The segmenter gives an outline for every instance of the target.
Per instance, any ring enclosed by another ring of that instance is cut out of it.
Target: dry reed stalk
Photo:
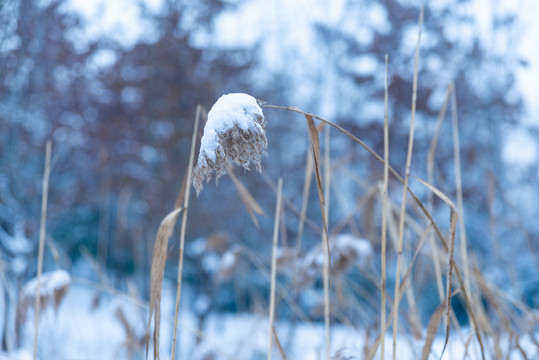
[[[481,339],[480,331],[481,331],[475,318],[475,312],[477,311],[480,316],[483,313],[481,305],[475,300],[471,289],[471,283],[468,256],[465,224],[464,220],[462,186],[461,173],[460,152],[459,135],[458,126],[458,118],[456,92],[454,85],[452,88],[451,99],[452,126],[455,164],[455,177],[457,201],[457,209],[459,214],[460,242],[460,246],[464,276],[464,288],[463,293],[468,294],[468,300],[469,304],[468,309],[469,315],[475,320],[471,323],[476,333],[483,359],[485,357],[483,345]]]
[[[381,354],[380,358],[385,359],[386,309],[386,263],[387,229],[387,216],[388,184],[389,145],[388,127],[388,55],[385,55],[385,71],[384,94],[384,177],[383,184],[382,207],[382,223],[381,246],[381,312],[380,348]]]
[[[327,360],[330,360],[330,305],[329,301],[330,285],[330,266],[331,268],[329,237],[328,239],[329,211],[330,175],[331,174],[330,161],[330,128],[326,126],[325,139],[324,164],[324,179],[326,191],[325,192],[324,203],[325,225],[326,230],[323,235],[323,243],[325,257],[324,258],[323,273],[324,295],[324,312],[325,326],[326,348],[326,354]]]
[[[179,320],[179,309],[181,297],[183,266],[183,258],[185,242],[185,237],[187,222],[187,217],[189,204],[191,184],[195,151],[199,121],[201,114],[202,106],[198,105],[196,113],[192,139],[188,167],[187,172],[183,207],[185,210],[183,214],[180,233],[180,242],[177,279],[177,287],[175,307],[174,327],[172,347],[171,359],[174,360],[176,352],[177,331]]]
[[[433,313],[429,321],[427,329],[427,334],[424,346],[422,352],[422,360],[427,360],[430,353],[431,348],[438,329],[439,325],[444,314],[444,310],[446,307],[445,303],[441,303],[438,307]]]
[[[425,242],[432,227],[433,226],[429,226],[422,234],[417,247],[404,275],[402,281],[400,285],[399,299],[393,299],[393,302],[401,300],[404,294],[405,288],[408,284],[408,280],[412,273],[412,269],[423,245]],[[381,342],[382,333],[380,333],[372,346],[366,353],[365,359],[369,360],[373,359]],[[394,318],[395,312],[394,313],[395,308],[393,306],[385,324],[386,329],[390,325]],[[391,300],[390,296],[387,297]]]
[[[474,303],[470,285],[470,274],[467,250],[467,242],[463,211],[462,181],[461,176],[460,147],[458,125],[458,119],[456,97],[456,92],[453,85],[451,93],[451,104],[452,126],[454,156],[455,172],[455,179],[457,203],[457,208],[460,214],[459,221],[460,248],[464,277],[464,285],[467,291],[470,295],[470,300]]]
[[[286,354],[284,349],[280,341],[276,331],[274,327],[273,329],[273,333],[275,337],[276,344],[280,354],[283,360],[287,360]]]
[[[402,201],[399,228],[399,234],[398,253],[396,274],[395,295],[395,299],[393,304],[395,316],[393,324],[393,360],[396,360],[398,321],[398,312],[400,300],[399,292],[400,290],[400,273],[402,261],[402,254],[405,216],[406,210],[407,191],[411,164],[414,134],[417,93],[418,71],[419,53],[424,11],[424,7],[421,6],[419,19],[418,32],[418,39],[415,53],[412,98],[411,121],[409,135],[408,149],[406,163]]]
[[[446,97],[442,106],[439,112],[435,130],[429,150],[427,161],[427,182],[434,185],[434,159],[442,124],[451,95],[453,84],[448,85]],[[429,240],[432,252],[431,253],[435,271],[435,276],[440,302],[443,302],[445,297],[439,257],[438,248],[432,235]],[[428,196],[427,204],[429,211],[433,211],[433,193],[429,191]]]
[[[282,185],[283,181],[282,178],[279,178],[278,183],[277,196],[277,200],[275,214],[274,226],[273,239],[272,252],[271,275],[270,303],[269,310],[269,341],[267,359],[271,360],[274,329],[275,301],[276,278],[277,256],[277,249],[279,230],[280,212],[281,214]]]
[[[446,330],[446,336],[443,349],[442,350],[442,356],[449,341],[450,327],[451,305],[451,288],[452,276],[454,265],[454,248],[456,229],[458,214],[456,210],[452,207],[450,218],[450,250],[448,256],[448,272],[446,286],[446,295],[447,293],[446,306],[445,320]]]
[[[37,281],[35,303],[35,319],[34,324],[35,330],[33,348],[33,359],[36,360],[37,356],[38,332],[39,322],[40,302],[41,298],[40,293],[44,251],[45,239],[46,221],[48,197],[49,182],[51,166],[50,167],[51,159],[52,142],[49,139],[46,144],[45,162],[43,179],[42,192],[41,213],[41,217],[39,237],[38,262],[37,267]]]
[[[313,159],[317,185],[318,195],[321,213],[323,219],[323,223],[324,231],[327,235],[327,225],[324,208],[325,204],[325,199],[323,187],[322,183],[322,179],[320,161],[320,148],[319,133],[314,123],[312,115],[305,115],[307,121],[308,127],[308,132],[310,145]]]
[[[154,318],[154,329],[153,333],[154,351],[154,359],[159,360],[159,354],[160,322],[161,316],[160,309],[162,285],[164,272],[167,256],[168,242],[179,214],[184,209],[180,208],[176,208],[165,217],[162,221],[157,232],[156,239],[153,251],[150,278],[150,298],[149,315],[146,336],[146,359],[148,359],[150,327],[151,329],[152,318]]]
[[[325,255],[323,272],[324,294],[324,302],[326,349],[326,358],[330,360],[330,343],[329,330],[330,326],[329,319],[329,293],[330,285],[331,259],[328,232],[328,225],[326,213],[326,197],[323,189],[321,172],[320,167],[320,152],[319,133],[314,123],[312,115],[305,114],[308,126],[309,141],[311,146],[311,150],[313,155],[314,166],[317,184],[319,203],[323,222],[322,245]],[[329,167],[329,163],[325,165]]]

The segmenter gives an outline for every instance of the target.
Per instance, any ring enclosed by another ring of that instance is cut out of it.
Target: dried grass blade
[[[296,241],[296,252],[299,253],[305,222],[308,203],[309,195],[313,173],[314,168],[313,161],[313,157],[307,152],[306,162],[305,175],[303,191],[303,197],[297,236]]]
[[[155,316],[154,325],[153,337],[154,345],[154,359],[159,359],[159,341],[160,319],[160,304],[163,278],[167,255],[168,243],[174,229],[178,217],[183,208],[177,208],[171,212],[162,220],[157,233],[153,252],[150,279],[151,279],[150,290],[150,308],[146,338],[146,359],[148,358],[149,340],[149,336],[152,319]]]
[[[276,344],[278,348],[280,354],[283,360],[285,360],[287,359],[286,354],[282,345],[276,332],[275,327],[273,327],[273,334],[275,338]]]
[[[427,159],[427,181],[432,184],[434,183],[434,162],[435,154],[443,122],[449,102],[453,84],[449,84],[445,100],[439,112],[435,131],[431,143]],[[440,301],[444,301],[445,296],[438,251],[438,247],[434,240],[434,236],[431,236],[429,240],[431,244],[432,253],[431,253],[435,271],[435,277]],[[432,212],[433,204],[433,193],[429,192],[427,200],[427,208]]]
[[[274,224],[273,241],[272,251],[271,274],[270,302],[269,309],[269,341],[267,359],[271,360],[273,338],[274,326],[275,304],[276,278],[277,256],[277,250],[279,230],[279,225],[281,212],[282,192],[282,187],[283,181],[280,177],[278,181],[277,200],[275,214]]]
[[[443,201],[447,205],[454,211],[458,213],[457,208],[453,202],[440,190],[431,184],[430,184],[424,180],[416,176],[412,175],[412,176],[420,182]]]
[[[449,339],[450,327],[451,301],[451,284],[454,265],[454,248],[456,229],[458,214],[457,208],[453,202],[443,193],[438,189],[432,185],[417,177],[414,177],[419,181],[433,193],[436,195],[449,206],[451,210],[450,225],[450,230],[448,256],[448,272],[446,286],[446,298],[445,302],[446,306],[446,337],[444,347],[442,351],[442,356],[444,352]]]
[[[232,180],[239,194],[241,199],[253,222],[256,228],[260,228],[255,214],[264,215],[264,212],[260,206],[253,197],[248,190],[240,181],[235,175],[233,171],[229,167],[228,173]]]
[[[324,249],[326,250],[327,268],[326,266],[326,262],[324,262],[324,292],[325,314],[326,344],[326,356],[329,360],[329,348],[330,344],[329,339],[329,294],[330,282],[331,262],[331,257],[328,233],[328,227],[325,207],[326,203],[322,183],[320,167],[320,149],[319,134],[314,122],[313,118],[310,114],[305,114],[306,120],[307,118],[309,139],[313,156],[318,191],[319,201],[323,224],[323,232],[322,236]]]
[[[445,303],[441,303],[438,307],[434,312],[431,317],[427,329],[427,334],[424,346],[422,352],[422,360],[427,360],[431,350],[433,342],[435,337],[442,318],[446,307]]]
[[[183,208],[185,209],[182,218],[180,233],[179,255],[178,260],[177,287],[176,294],[174,324],[172,344],[171,359],[174,360],[176,353],[176,346],[177,332],[179,320],[179,310],[181,298],[183,266],[183,259],[185,238],[187,223],[187,218],[189,206],[191,184],[192,178],[195,151],[197,139],[197,135],[200,118],[203,111],[203,107],[199,105],[197,108],[194,125],[187,173],[187,179],[185,185],[185,190],[183,200]]]
[[[458,214],[459,214],[458,209],[452,201],[443,193],[438,189],[425,181],[417,177],[414,177],[437,196],[451,208],[451,220],[450,218],[451,225],[450,240],[447,249],[449,259],[448,272],[448,283],[451,279],[453,268],[462,287],[462,293],[467,306],[470,311],[468,312],[472,321],[477,339],[481,348],[481,358],[485,358],[483,343],[477,322],[473,311],[472,311],[472,304],[471,299],[465,285],[465,282],[460,273],[458,267],[456,267],[453,259],[455,247],[455,237]],[[451,294],[448,292],[446,295],[446,301],[451,307]],[[449,316],[447,316],[447,329],[450,325]],[[447,290],[448,291],[450,290],[450,284],[446,284]],[[447,330],[447,338],[449,335],[449,330]],[[450,309],[448,309],[448,314],[450,313]],[[446,340],[446,346],[447,344],[447,339]]]
[[[462,264],[464,275],[464,288],[463,293],[468,295],[467,301],[468,311],[473,320],[473,327],[475,331],[477,339],[480,345],[482,359],[485,359],[484,349],[481,337],[481,332],[475,319],[474,298],[471,288],[470,271],[470,265],[468,259],[466,229],[464,219],[464,217],[461,171],[459,133],[458,128],[458,122],[457,101],[455,87],[453,85],[451,95],[452,128],[453,138],[455,173],[455,180],[457,200],[457,206],[459,214],[460,242],[461,257],[463,264]],[[477,304],[478,310],[480,310],[480,305]]]
[[[323,267],[324,305],[325,328],[326,344],[326,356],[328,360],[330,359],[330,302],[329,298],[330,290],[330,250],[328,234],[327,231],[323,234],[323,247],[325,243],[326,254]],[[328,227],[329,211],[329,204],[331,170],[330,161],[330,128],[327,126],[325,134],[324,168],[324,178],[326,191],[324,201],[325,227],[326,231]],[[319,128],[323,128],[323,122]]]
[[[311,149],[313,156],[316,177],[320,203],[324,219],[325,221],[325,215],[323,209],[325,203],[322,182],[322,178],[320,168],[320,147],[319,134],[317,129],[314,123],[313,117],[309,115],[305,115],[308,125],[308,130],[309,140],[311,145]]]
[[[39,322],[40,302],[41,298],[40,294],[41,280],[43,262],[45,239],[46,220],[48,199],[49,180],[50,176],[52,143],[49,139],[46,144],[45,162],[42,189],[41,218],[39,236],[38,258],[37,271],[37,281],[35,301],[35,328],[33,350],[33,359],[37,359],[37,352],[38,332]]]
[[[329,271],[331,271],[331,256],[330,251],[328,234],[327,221],[324,206],[325,208],[325,199],[324,192],[322,184],[321,176],[320,163],[320,148],[319,135],[312,116],[308,114],[304,114],[307,120],[308,126],[309,139],[313,156],[315,172],[316,176],[319,200],[321,212],[323,223],[323,236],[325,236],[326,243],[325,245],[328,253]]]
[[[440,358],[442,357],[444,353],[449,340],[450,330],[451,301],[451,287],[452,275],[454,264],[454,248],[456,229],[458,215],[455,209],[451,209],[450,228],[450,250],[448,256],[448,273],[447,278],[446,291],[447,297],[445,302],[446,304],[446,335],[443,348],[441,353]]]
[[[386,310],[386,264],[387,230],[387,214],[388,208],[387,204],[388,198],[388,175],[389,153],[388,117],[388,55],[385,55],[385,71],[384,94],[384,173],[383,188],[382,223],[381,246],[381,327],[381,341],[380,345],[381,351],[381,359],[385,358]]]

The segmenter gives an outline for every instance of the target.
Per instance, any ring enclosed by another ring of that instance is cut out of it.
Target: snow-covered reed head
[[[250,164],[254,163],[257,169],[261,170],[261,155],[267,152],[267,141],[265,133],[266,123],[262,110],[255,98],[249,95],[241,93],[232,93],[221,96],[212,107],[208,114],[208,119],[205,125],[197,163],[193,173],[193,184],[198,194],[202,190],[204,179],[208,183],[214,171],[216,175],[216,180],[227,171],[232,162],[242,166],[248,170]]]

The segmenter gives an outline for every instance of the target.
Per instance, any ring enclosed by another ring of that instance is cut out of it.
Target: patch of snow
[[[71,283],[71,278],[70,274],[63,270],[58,270],[51,272],[41,274],[40,295],[43,296],[51,296],[56,291],[67,286]],[[38,282],[38,278],[36,277],[30,281],[23,287],[22,292],[22,296],[32,297],[36,294]]]
[[[340,234],[334,238],[333,243],[332,241],[333,250],[338,252],[342,254],[352,256],[355,260],[356,265],[360,266],[364,266],[369,259],[374,255],[374,250],[371,244],[368,240],[359,238],[350,234]]]
[[[137,357],[144,357],[144,344],[131,342],[116,314],[121,308],[136,337],[144,336],[146,311],[141,301],[132,297],[116,295],[112,297],[88,286],[75,283],[56,315],[50,312],[40,320],[38,355],[40,359],[127,359],[127,346],[139,346],[133,349]],[[268,321],[266,314],[223,314],[211,313],[203,329],[197,332],[197,317],[192,308],[196,295],[187,286],[180,313],[179,350],[178,358],[201,359],[203,354],[214,354],[215,358],[251,359],[266,358]],[[325,350],[324,324],[319,322],[295,322],[295,325],[285,319],[276,319],[275,328],[288,358],[308,360],[321,358]],[[369,337],[364,330],[332,322],[331,331],[331,355],[338,353],[359,357],[363,354],[364,340]],[[170,358],[170,344],[173,330],[174,316],[175,282],[165,282],[163,292],[160,348],[162,358]],[[468,359],[475,360],[482,358],[472,342],[468,347],[465,341],[459,341],[459,335],[453,334],[442,360],[461,359],[468,348]],[[425,340],[413,340],[401,333],[396,340],[400,359],[417,359]],[[22,347],[8,354],[0,354],[0,357],[27,359],[32,352],[33,342],[33,319],[29,319],[23,330]],[[519,337],[519,343],[530,358],[536,358],[538,353],[532,339],[528,334]],[[438,359],[444,344],[444,335],[435,338],[432,349],[433,357]],[[307,301],[323,299],[322,293],[308,289],[300,294]],[[460,328],[461,339],[466,339],[473,334],[469,328]],[[507,348],[510,339],[502,336],[500,346]],[[511,360],[521,358],[516,350],[507,357]],[[391,347],[386,345],[386,359],[391,359]],[[487,351],[493,346],[490,340],[484,339]],[[96,305],[91,304],[98,294],[102,300]],[[392,343],[391,335],[387,335],[386,344]],[[197,335],[202,335],[200,344],[196,345]]]

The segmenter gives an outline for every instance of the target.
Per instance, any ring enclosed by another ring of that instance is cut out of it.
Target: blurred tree
[[[3,292],[7,306],[3,314],[11,314],[20,283],[34,274],[39,217],[44,144],[47,138],[53,139],[53,164],[50,187],[47,235],[60,244],[67,262],[78,259],[81,246],[88,247],[104,264],[121,272],[147,269],[145,262],[151,254],[151,244],[160,220],[172,206],[186,168],[196,104],[210,105],[222,92],[235,90],[243,71],[249,67],[251,56],[247,49],[220,50],[209,47],[207,43],[194,41],[195,34],[211,33],[212,18],[225,8],[226,2],[210,0],[193,3],[189,1],[165,1],[159,13],[150,13],[142,3],[140,8],[154,26],[153,34],[128,48],[104,35],[90,41],[85,31],[85,24],[77,15],[66,10],[65,0],[0,2],[0,118],[0,225],[0,246],[4,272],[17,274],[15,283],[5,284]],[[4,320],[4,335],[10,334],[10,318]],[[25,261],[24,266],[12,260],[22,254]],[[3,347],[9,349],[11,340],[4,338]]]
[[[80,26],[77,16],[59,11],[63,1],[54,1],[42,6],[33,1],[2,1],[0,5],[0,23],[3,30],[0,37],[0,148],[0,246],[2,259],[6,265],[2,269],[4,282],[3,293],[5,300],[3,349],[11,349],[14,340],[12,324],[17,291],[23,281],[34,274],[39,221],[41,190],[44,159],[43,152],[45,140],[53,134],[61,137],[55,143],[55,163],[53,182],[50,189],[52,197],[58,199],[49,206],[49,213],[53,222],[73,209],[74,204],[80,203],[79,191],[83,188],[82,181],[78,183],[75,176],[84,165],[80,161],[79,147],[87,140],[82,127],[83,123],[85,83],[83,68],[85,60],[94,50],[92,46],[82,52],[76,51],[75,46],[66,36],[70,29]],[[63,163],[67,150],[73,164],[80,164],[71,168]]]

